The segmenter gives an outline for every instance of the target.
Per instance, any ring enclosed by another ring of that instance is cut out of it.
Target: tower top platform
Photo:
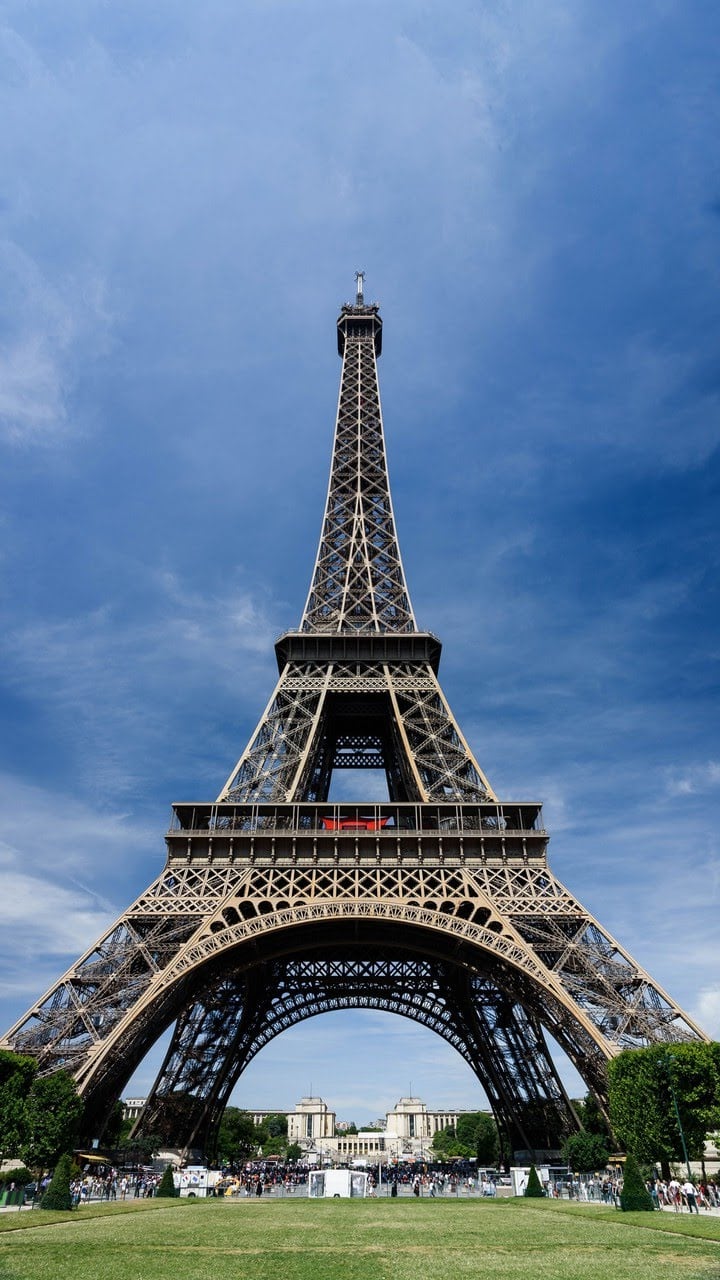
[[[345,353],[345,346],[348,339],[358,341],[372,339],[376,356],[380,356],[382,349],[382,320],[379,314],[379,304],[375,303],[367,305],[362,302],[353,304],[349,303],[343,304],[337,321],[338,353],[342,358]]]

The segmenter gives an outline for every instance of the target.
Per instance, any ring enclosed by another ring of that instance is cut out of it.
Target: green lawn
[[[427,1200],[309,1201],[304,1199],[274,1202],[156,1201],[88,1208],[65,1215],[38,1212],[0,1215],[0,1277],[4,1280],[232,1280],[440,1280],[461,1280],[465,1277],[494,1280],[696,1280],[720,1277],[720,1219],[654,1214],[623,1214],[610,1210],[543,1201],[433,1201]]]

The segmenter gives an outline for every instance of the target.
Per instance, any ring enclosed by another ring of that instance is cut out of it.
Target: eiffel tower
[[[280,1032],[317,1013],[346,1008],[373,1008],[401,1014],[434,1030],[465,1057],[485,1091],[501,1131],[517,1157],[551,1153],[579,1123],[550,1055],[546,1034],[562,1048],[604,1110],[607,1104],[606,1062],[622,1048],[707,1037],[551,873],[540,803],[500,800],[488,782],[449,707],[438,679],[441,642],[416,626],[397,540],[389,485],[377,374],[383,328],[378,306],[364,302],[363,274],[358,272],[355,303],[342,305],[336,328],[342,371],[328,494],[316,562],[300,627],[276,641],[279,679],[247,747],[215,801],[174,804],[164,869],[148,889],[8,1033],[2,1046],[35,1055],[42,1073],[70,1069],[86,1102],[87,1135],[101,1133],[104,1119],[143,1057],[164,1031],[173,1027],[168,1051],[135,1131],[159,1132],[186,1149],[209,1149],[233,1087],[254,1055]],[[330,803],[328,798],[334,770],[384,770],[388,802]]]

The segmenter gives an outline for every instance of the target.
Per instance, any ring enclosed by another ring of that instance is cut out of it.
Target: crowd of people
[[[493,1171],[478,1170],[468,1162],[454,1161],[450,1163],[429,1163],[421,1165],[411,1162],[368,1167],[368,1194],[427,1196],[431,1198],[464,1195],[495,1196],[500,1175]],[[208,1194],[218,1196],[260,1197],[264,1195],[292,1195],[306,1190],[311,1166],[307,1164],[258,1161],[244,1165],[224,1168],[220,1179],[208,1189]],[[93,1170],[87,1167],[71,1183],[72,1202],[78,1206],[93,1200],[121,1201],[154,1197],[163,1174],[150,1168],[127,1172],[110,1167]],[[656,1208],[692,1213],[720,1208],[720,1187],[715,1180],[681,1180],[673,1176],[667,1181],[661,1178],[647,1181],[646,1186]],[[596,1201],[618,1207],[623,1184],[620,1174],[613,1176],[581,1178],[571,1175],[544,1185],[545,1194],[554,1198],[566,1197],[580,1201]],[[50,1174],[32,1188],[32,1200],[38,1202],[50,1181]]]
[[[308,1165],[256,1162],[239,1169],[224,1168],[222,1178],[216,1183],[213,1194],[231,1196],[260,1197],[264,1194],[280,1193],[293,1194],[301,1187],[306,1187],[309,1169]]]
[[[163,1174],[152,1170],[140,1170],[130,1173],[124,1173],[114,1168],[110,1168],[105,1171],[95,1172],[86,1169],[70,1181],[70,1190],[74,1206],[80,1206],[91,1201],[117,1201],[142,1198],[149,1198],[155,1195]],[[50,1182],[51,1178],[49,1173],[41,1180],[35,1194],[37,1199],[41,1198]]]
[[[401,1162],[380,1166],[367,1166],[369,1196],[404,1193],[434,1197],[446,1195],[478,1194],[489,1197],[497,1195],[496,1176],[486,1171],[478,1172],[475,1166],[466,1161],[454,1161],[446,1163],[424,1163],[421,1167],[415,1162]],[[215,1185],[214,1194],[245,1197],[272,1194],[293,1194],[300,1188],[305,1189],[312,1165],[257,1161],[244,1166],[224,1169],[222,1179]]]
[[[669,1207],[680,1213],[684,1208],[691,1213],[699,1213],[700,1208],[709,1209],[720,1208],[720,1188],[714,1181],[702,1181],[695,1183],[688,1179],[681,1182],[673,1176],[669,1181],[659,1180],[646,1184],[654,1203],[658,1209]]]

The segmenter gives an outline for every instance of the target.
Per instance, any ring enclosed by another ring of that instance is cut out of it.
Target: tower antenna
[[[356,285],[356,305],[360,306],[364,305],[364,271],[355,271]]]

